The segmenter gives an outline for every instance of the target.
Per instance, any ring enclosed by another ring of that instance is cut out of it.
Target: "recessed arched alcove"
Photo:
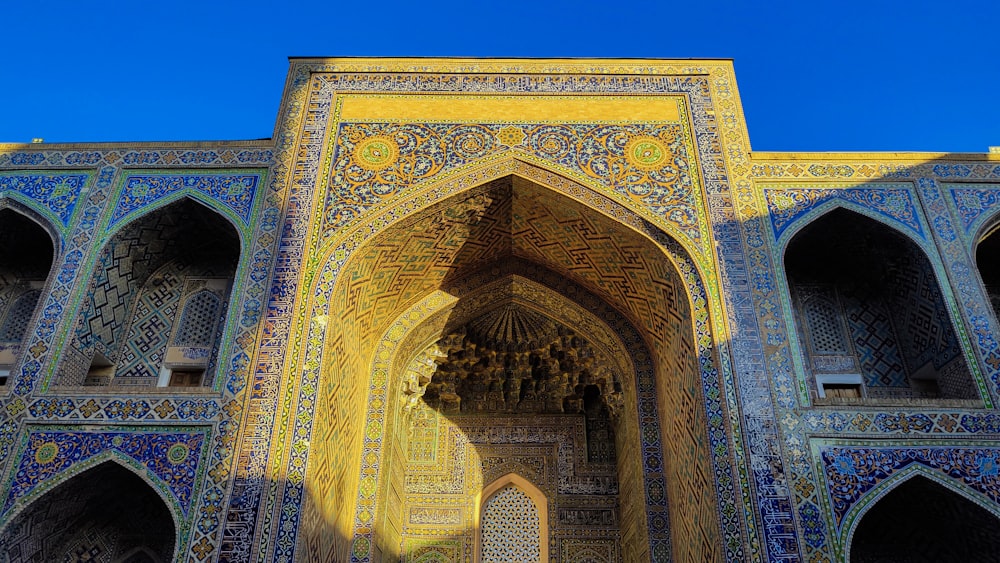
[[[345,264],[337,263],[335,282],[310,315],[323,356],[306,350],[305,360],[323,366],[306,481],[308,494],[299,536],[302,556],[332,561],[353,556],[369,560],[432,560],[472,550],[474,498],[498,471],[523,473],[550,498],[562,496],[550,513],[550,544],[568,562],[580,553],[601,554],[609,561],[720,560],[722,551],[690,297],[669,255],[649,238],[581,202],[518,176],[509,176],[467,190],[366,233]],[[615,538],[613,549],[587,541],[589,529],[595,539]],[[569,359],[600,363],[578,370]]]
[[[788,244],[785,253],[785,271],[795,313],[797,331],[807,373],[813,376],[818,397],[829,400],[950,398],[954,399],[975,399],[979,396],[955,333],[935,272],[923,250],[909,238],[876,220],[844,208],[836,208],[801,229]]]
[[[64,385],[151,387],[199,387],[211,385],[233,279],[240,257],[240,238],[235,228],[225,217],[193,199],[183,198],[166,206],[149,212],[117,230],[99,253],[70,341],[63,354],[57,384]]]
[[[987,293],[995,318],[1000,319],[1000,233],[1000,224],[992,229],[980,240],[975,249],[976,264]]]
[[[509,473],[498,478],[484,487],[477,510],[475,562],[480,563],[507,561],[519,561],[525,563],[550,561],[548,551],[548,499],[534,484],[515,473]]]
[[[886,563],[890,562],[911,563],[964,563],[996,560],[1000,554],[1000,520],[992,513],[971,500],[927,478],[918,475],[908,479],[891,490],[866,511],[854,529],[849,550],[851,563]]]
[[[54,259],[53,237],[38,221],[10,207],[0,209],[0,384],[5,384],[11,369],[18,360],[25,336],[36,311]]]
[[[71,478],[35,500],[14,517],[0,532],[0,556],[9,563],[53,561],[134,562],[165,563],[173,560],[176,536],[175,525],[169,509],[157,493],[139,476],[115,462],[106,462]]]

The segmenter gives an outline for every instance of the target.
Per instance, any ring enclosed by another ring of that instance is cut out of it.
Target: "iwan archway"
[[[602,197],[574,184],[580,199],[512,174],[437,200],[417,194],[412,202],[335,242],[318,274],[318,288],[311,310],[306,368],[320,371],[320,394],[310,445],[305,504],[298,555],[319,560],[478,560],[478,521],[484,489],[500,474],[515,473],[545,497],[549,554],[561,562],[583,556],[611,561],[722,560],[722,544],[693,318],[699,314],[705,331],[704,300],[693,302],[669,253],[645,233],[590,206]]]

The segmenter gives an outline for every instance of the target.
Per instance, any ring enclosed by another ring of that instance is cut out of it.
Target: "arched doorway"
[[[966,563],[976,561],[995,561],[1000,555],[1000,520],[992,513],[965,497],[927,478],[918,475],[910,478],[890,491],[864,514],[854,531],[850,546],[850,563]]]
[[[86,561],[96,563],[142,562],[165,563],[173,560],[175,545],[175,525],[169,510],[157,493],[136,474],[114,462],[106,462],[74,477],[56,487],[24,509],[0,533],[0,552],[8,563],[52,561]]]
[[[311,451],[302,539],[320,559],[352,556],[365,560],[462,560],[473,552],[473,509],[467,491],[479,492],[492,465],[519,456],[502,453],[528,452],[505,470],[550,475],[555,497],[566,496],[568,511],[552,510],[553,557],[570,562],[580,553],[603,553],[605,561],[661,560],[720,560],[721,550],[698,356],[689,295],[670,257],[647,236],[567,196],[515,175],[476,187],[418,211],[364,239],[339,269],[336,283],[311,318],[323,331],[324,358],[314,357],[324,371]],[[412,443],[433,443],[413,436],[435,424],[443,454],[431,462],[453,470],[456,450],[466,454],[460,478],[464,488],[444,498],[432,487],[453,482],[450,477],[415,474]],[[561,361],[568,356],[598,355],[599,337],[565,311],[584,311],[620,342],[618,356],[604,352],[610,375],[598,384]],[[559,450],[558,439],[516,440],[501,436],[525,435],[530,424],[554,429],[547,435],[580,436],[573,448]],[[499,373],[498,378],[464,377],[436,379],[439,359],[478,373]],[[615,536],[621,551],[588,544],[588,530],[601,530],[600,542]],[[566,481],[590,479],[592,498],[581,487],[576,493],[558,490]],[[507,279],[528,280],[521,286],[538,288],[530,297],[502,294],[518,284]],[[423,421],[405,405],[426,404],[437,422]],[[426,400],[410,400],[437,379],[442,384]],[[487,356],[465,366],[472,345]],[[444,295],[435,309],[422,304],[435,292]],[[419,496],[443,498],[444,505],[428,506]],[[588,455],[611,474],[593,473]],[[379,348],[385,338],[397,342],[392,349]],[[360,472],[337,471],[353,462]],[[580,475],[566,468],[579,459]],[[520,332],[513,341],[495,336]],[[450,447],[465,438],[466,448]],[[507,372],[531,375],[508,378]],[[529,452],[545,447],[554,453]],[[556,339],[564,349],[551,350]],[[547,302],[542,293],[559,299]]]
[[[922,398],[976,399],[979,395],[958,342],[936,275],[923,250],[908,238],[885,225],[853,211],[838,207],[801,229],[788,244],[785,253],[785,269],[807,372],[814,376],[816,392],[821,399],[854,401],[863,399]]]

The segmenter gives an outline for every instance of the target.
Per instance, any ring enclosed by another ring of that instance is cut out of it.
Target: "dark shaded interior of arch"
[[[1000,234],[997,229],[980,242],[976,249],[976,263],[990,300],[995,315],[1000,319]]]
[[[522,305],[511,302],[496,308],[449,332],[438,343],[445,356],[438,359],[433,378],[428,382],[423,399],[426,404],[444,414],[491,415],[506,413],[519,415],[552,414],[584,415],[586,421],[588,462],[609,464],[615,462],[615,445],[612,419],[621,395],[621,385],[607,365],[602,365],[589,342],[574,330]]]
[[[0,284],[7,285],[17,280],[26,279],[43,281],[47,276],[53,260],[53,245],[51,237],[37,223],[21,214],[9,209],[2,209],[0,213]]]
[[[869,218],[845,209],[837,209],[818,219],[798,233],[787,247],[785,265],[796,314],[797,325],[809,362],[807,368],[813,375],[859,373],[867,397],[921,398],[975,398],[977,393],[957,340],[937,279],[928,259],[919,246],[895,230]]]
[[[184,199],[139,219],[116,234],[109,249],[115,256],[129,254],[132,258],[132,276],[141,281],[169,260],[179,260],[192,265],[204,265],[220,271],[234,271],[240,252],[240,242],[235,228],[215,212],[200,204],[189,199]]]
[[[107,385],[114,381],[136,385],[156,385],[161,360],[166,354],[167,340],[186,299],[200,279],[225,279],[231,284],[240,256],[240,242],[237,230],[220,214],[192,200],[185,198],[133,221],[114,234],[102,250],[91,279],[91,294],[86,307],[80,312],[70,351],[63,359],[61,384]],[[211,350],[209,364],[190,377],[192,384],[202,384],[213,372],[217,346]],[[215,344],[220,341],[221,321],[208,328],[216,335]],[[228,290],[218,292],[218,302],[225,304],[228,300]],[[212,318],[226,318],[224,308],[212,312]],[[130,353],[129,346],[144,348],[141,353]]]
[[[11,563],[30,562],[77,561],[100,562],[109,561],[137,561],[166,562],[172,560],[175,538],[174,524],[168,509],[156,492],[138,476],[114,463],[108,462],[86,472],[60,485],[30,505],[6,527],[0,539],[0,556]]]
[[[4,343],[6,350],[0,353],[0,364],[9,367],[18,355],[19,347],[33,315],[52,264],[54,253],[52,239],[43,227],[27,217],[11,209],[2,209],[0,213],[0,343]]]
[[[850,559],[852,563],[938,563],[957,562],[968,563],[1000,560],[1000,520],[975,503],[924,477],[914,477],[891,491],[864,515],[853,536]]]

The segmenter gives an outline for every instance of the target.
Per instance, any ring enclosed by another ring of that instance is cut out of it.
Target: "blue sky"
[[[0,50],[0,142],[26,142],[35,136],[53,142],[253,139],[271,137],[290,56],[424,56],[733,58],[754,150],[786,151],[907,151],[984,152],[1000,138],[1000,1],[878,2],[804,0],[800,2],[611,2],[520,0],[497,2],[318,2],[309,0],[220,2],[207,0],[100,2],[22,0],[4,3]]]

